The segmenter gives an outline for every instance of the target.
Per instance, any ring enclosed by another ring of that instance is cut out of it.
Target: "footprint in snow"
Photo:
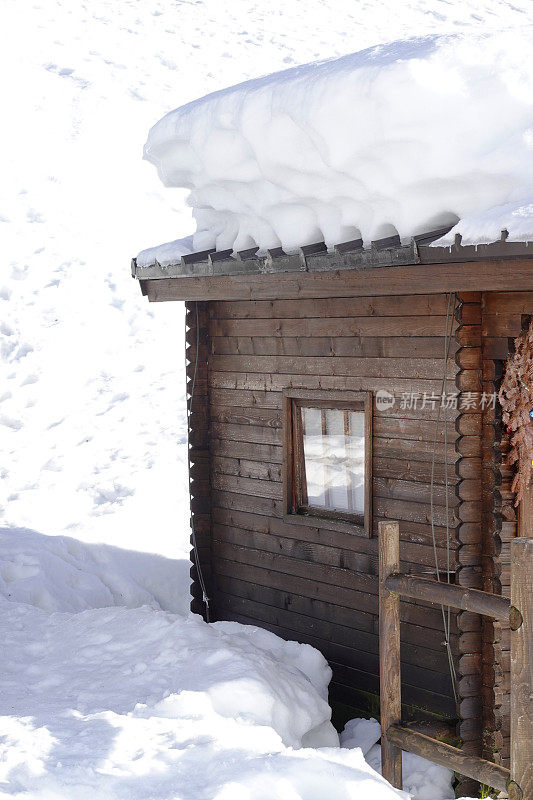
[[[23,424],[20,420],[6,416],[5,414],[0,417],[0,424],[11,429],[12,430],[16,431],[20,430],[23,426]]]

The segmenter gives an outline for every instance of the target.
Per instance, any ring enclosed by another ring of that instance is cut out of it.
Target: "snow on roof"
[[[197,230],[192,238],[142,252],[136,262],[142,267],[157,260],[167,264],[192,251],[282,247],[286,251],[321,240],[331,245],[360,238],[366,242],[397,234],[403,241],[421,232],[454,226],[440,244],[452,244],[456,233],[462,234],[464,244],[495,241],[506,228],[512,241],[533,240],[533,25],[497,34],[434,36],[391,43],[337,59],[302,66],[222,90],[170,112],[150,130],[144,157],[156,165],[162,180],[168,186],[189,188]]]

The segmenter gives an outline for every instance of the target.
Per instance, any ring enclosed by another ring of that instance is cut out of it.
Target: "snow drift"
[[[379,768],[379,723],[361,720],[348,724],[339,749],[339,738],[331,724],[326,690],[332,673],[323,656],[309,645],[287,642],[263,629],[226,622],[207,625],[199,616],[171,613],[164,604],[177,605],[170,585],[174,578],[164,558],[86,544],[64,537],[48,537],[29,530],[0,530],[0,637],[6,657],[0,677],[0,797],[48,800],[287,800],[324,800],[327,796],[347,800],[408,800],[408,795],[394,789],[367,763]],[[449,771],[410,755],[404,778],[407,790],[414,786],[418,800],[438,800],[452,796]]]
[[[11,602],[30,605],[48,612],[78,612],[84,610],[117,606],[132,608],[143,606],[184,614],[188,613],[190,604],[189,585],[189,558],[176,559],[105,545],[86,544],[74,538],[62,536],[46,536],[29,529],[15,528],[0,528],[0,596]]]
[[[513,240],[533,240],[533,27],[525,26],[522,30],[497,34],[432,36],[379,46],[337,59],[302,66],[219,91],[169,113],[150,130],[144,157],[157,166],[162,181],[168,186],[189,188],[197,226],[192,249],[240,250],[251,246],[292,248],[322,240],[329,245],[361,237],[366,242],[397,233],[403,238],[455,223],[448,241],[459,231],[465,243],[494,241],[505,226]],[[190,240],[139,254],[138,265],[153,263],[154,257],[164,263],[190,250]]]

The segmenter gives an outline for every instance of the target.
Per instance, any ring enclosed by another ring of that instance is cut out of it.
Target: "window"
[[[323,524],[327,527],[341,527],[345,531],[347,523],[370,536],[372,523],[371,465],[372,393],[328,392],[305,390],[284,390],[284,435],[285,451],[284,455],[286,516],[292,521],[304,522],[310,516],[338,522],[340,525]]]

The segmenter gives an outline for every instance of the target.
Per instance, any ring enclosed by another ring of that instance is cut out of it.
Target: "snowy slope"
[[[129,258],[142,248],[191,231],[191,217],[181,190],[162,188],[153,169],[141,160],[146,131],[166,112],[205,94],[260,75],[409,36],[525,25],[531,13],[531,0],[465,0],[456,3],[445,0],[290,0],[175,1],[101,0],[81,4],[43,0],[5,0],[0,6],[0,25],[6,34],[0,53],[2,76],[0,99],[2,109],[0,207],[0,513],[4,523],[179,556],[186,537],[185,441],[182,314],[180,305],[148,306],[129,276]]]

